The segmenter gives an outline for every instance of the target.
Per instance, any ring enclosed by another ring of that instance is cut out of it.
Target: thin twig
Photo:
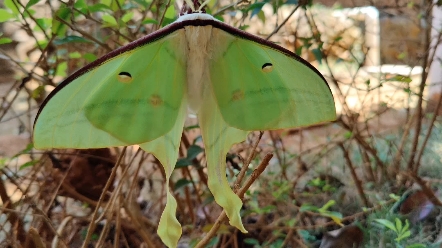
[[[235,181],[234,186],[235,194],[236,192],[236,190],[240,188],[240,185],[250,164],[252,159],[254,158],[256,149],[263,135],[263,133],[264,132],[260,131],[259,135],[252,149],[251,148],[251,153],[248,157],[248,158],[244,163],[242,168]]]
[[[410,170],[417,171],[417,167],[414,162],[415,157],[419,142],[419,138],[421,133],[422,123],[423,98],[424,98],[423,94],[425,89],[427,76],[428,74],[426,69],[428,65],[429,61],[428,57],[428,50],[430,46],[431,40],[430,35],[430,31],[426,29],[424,42],[424,46],[427,50],[426,57],[423,62],[422,68],[425,70],[422,70],[421,81],[419,89],[419,96],[417,105],[416,116],[417,116],[416,123],[414,138],[412,142],[412,147],[410,152],[410,156],[408,161],[407,168]],[[426,21],[428,26],[431,22],[431,18],[422,18]],[[426,13],[431,13],[431,4],[429,6]],[[436,49],[432,52],[435,53]]]
[[[432,190],[427,186],[426,182],[415,173],[406,173],[407,176],[412,178],[421,188],[424,193],[427,197],[434,205],[438,206],[442,206],[442,202],[437,198]]]
[[[431,122],[430,120],[430,125],[424,140],[422,144],[422,146],[417,156],[416,162],[416,165],[414,169],[414,173],[417,173],[419,168],[420,162],[426,147],[429,139],[431,135],[434,125],[435,122],[438,116],[439,111],[441,108],[442,104],[442,96],[439,95],[439,100],[438,98],[437,106],[432,117]]]
[[[282,23],[275,28],[273,32],[269,34],[266,38],[266,40],[270,39],[273,35],[277,33],[287,22],[291,17],[297,10],[301,5],[297,5],[293,11],[286,17]]]
[[[83,243],[82,248],[84,248],[88,247],[89,240],[90,240],[94,231],[95,227],[95,220],[97,216],[101,203],[102,203],[109,188],[112,184],[118,168],[126,151],[127,147],[128,146],[125,146],[122,151],[113,169],[112,168],[111,174],[106,184],[100,197],[91,219],[91,221],[89,225],[86,237]]]
[[[370,205],[371,205],[367,199],[362,187],[361,181],[359,179],[356,173],[352,162],[349,156],[349,154],[347,150],[341,142],[340,147],[342,149],[344,156],[345,159],[350,170],[350,172],[354,182],[359,195],[360,196],[363,203],[364,203],[365,207],[370,207]]]

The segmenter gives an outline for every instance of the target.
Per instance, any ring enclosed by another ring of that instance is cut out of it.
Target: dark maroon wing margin
[[[324,82],[331,92],[329,85],[321,73],[309,63],[294,53],[276,44],[264,39],[230,26],[222,22],[213,20],[189,20],[175,23],[132,42],[109,53],[80,69],[69,76],[54,89],[43,102],[38,112],[34,122],[34,126],[37,119],[42,110],[49,100],[59,91],[71,82],[82,75],[106,62],[108,60],[114,57],[160,39],[177,30],[185,27],[186,26],[213,26],[239,38],[250,40],[259,44],[269,47],[282,53],[302,63],[313,71],[324,80]]]

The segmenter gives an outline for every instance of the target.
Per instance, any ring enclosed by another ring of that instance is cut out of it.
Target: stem
[[[86,237],[83,243],[82,248],[84,248],[88,247],[88,244],[91,238],[95,228],[95,220],[97,216],[99,208],[104,199],[107,192],[112,183],[114,178],[115,178],[117,170],[125,154],[127,147],[128,146],[125,146],[122,151],[116,163],[116,164],[112,170],[111,174],[105,186],[97,204],[97,206],[95,209],[89,225]]]

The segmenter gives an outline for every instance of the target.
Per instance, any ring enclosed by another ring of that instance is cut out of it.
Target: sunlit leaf
[[[193,162],[190,160],[186,158],[180,158],[179,160],[178,158],[176,165],[175,164],[175,169],[186,167],[190,165],[193,165]]]
[[[317,210],[320,211],[326,211],[332,206],[336,204],[337,203],[333,200],[329,200],[324,206]]]
[[[118,25],[116,19],[112,16],[108,14],[104,14],[102,17],[102,20],[107,24],[110,26],[116,26]]]
[[[91,43],[91,41],[79,36],[72,35],[59,39],[55,39],[53,42],[54,45],[62,45],[68,43]]]
[[[319,208],[315,206],[307,204],[303,204],[300,208],[300,212],[311,211],[317,211]]]
[[[32,160],[32,161],[27,162],[20,166],[19,169],[20,170],[21,170],[34,165],[38,163],[40,161],[36,160]]]
[[[67,26],[59,20],[62,20],[66,22],[69,22],[71,14],[71,10],[69,8],[63,7],[56,11],[55,16],[52,21],[52,33],[56,35],[61,37],[65,35],[67,28]]]
[[[86,61],[91,62],[95,61],[97,58],[97,56],[95,54],[91,53],[87,53],[83,55],[83,57]]]
[[[178,190],[178,189],[183,187],[189,184],[191,184],[191,181],[183,178],[181,179],[179,179],[174,185],[174,190]]]
[[[251,18],[256,15],[260,12],[261,12],[262,8],[266,3],[267,2],[259,2],[251,4],[247,10],[248,11],[252,11],[251,16],[250,14],[250,18]]]
[[[16,158],[21,155],[23,154],[27,154],[30,153],[30,152],[33,148],[33,146],[34,148],[33,143],[29,143],[26,147],[26,148],[14,155],[12,158]]]
[[[155,20],[150,18],[146,18],[146,19],[142,21],[142,24],[158,24],[158,21]]]
[[[95,4],[91,6],[89,6],[88,10],[91,12],[97,12],[106,10],[110,10],[110,7],[104,4],[103,4],[97,3],[99,4]]]
[[[32,6],[39,2],[41,0],[29,0],[29,2],[27,3],[25,8],[27,9]]]
[[[4,6],[12,12],[13,14],[18,15],[20,12],[15,3],[13,2],[16,0],[4,0]]]
[[[261,10],[257,15],[258,19],[260,19],[264,24],[266,20],[266,17],[263,11]]]
[[[408,83],[412,82],[412,81],[411,77],[401,75],[397,75],[391,78],[387,79],[387,81],[392,81],[401,82]]]
[[[322,64],[322,53],[319,49],[315,48],[311,50],[311,51],[315,57],[316,59],[319,63],[320,64]]]
[[[176,12],[174,6],[170,6],[166,11],[164,17],[162,25],[163,27],[173,22],[176,18]]]
[[[55,74],[56,76],[65,77],[67,76],[67,72],[66,74],[67,68],[67,62],[62,62],[58,64]]]
[[[39,86],[35,89],[32,92],[31,96],[33,99],[37,99],[41,97],[40,96],[44,93],[45,89],[44,91],[44,86],[41,85]]]
[[[0,9],[0,23],[7,21],[15,17],[14,14],[13,14],[5,9]]]
[[[3,44],[11,43],[12,41],[12,39],[6,37],[2,37],[1,39],[0,37],[0,45]]]
[[[132,19],[134,15],[134,14],[133,12],[129,12],[125,14],[124,14],[122,18],[120,19],[125,23],[126,23]]]
[[[69,58],[76,59],[77,58],[81,58],[81,54],[78,52],[71,52],[73,53],[69,53]]]
[[[260,244],[258,240],[253,238],[247,238],[242,241],[246,244],[247,244],[259,246]]]
[[[189,160],[191,160],[195,159],[198,155],[199,154],[203,152],[205,150],[201,147],[196,145],[192,145],[188,148],[187,153],[187,159]]]
[[[395,232],[397,232],[397,231],[394,225],[391,221],[384,219],[375,219],[375,221],[392,230]]]

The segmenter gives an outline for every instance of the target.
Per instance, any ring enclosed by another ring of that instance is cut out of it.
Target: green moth
[[[142,149],[153,154],[163,164],[166,174],[167,184],[178,157],[178,150],[185,120],[188,112],[197,113],[206,152],[209,187],[217,203],[225,209],[231,224],[246,233],[239,214],[242,205],[241,201],[232,191],[226,178],[225,157],[232,144],[243,142],[250,131],[301,127],[336,120],[334,100],[327,82],[315,68],[295,54],[275,44],[227,25],[200,11],[182,11],[181,16],[173,23],[151,34],[113,51],[74,73],[61,83],[44,101],[37,115],[34,125],[34,144],[36,148],[71,148],[86,149],[139,144]],[[167,246],[175,247],[181,235],[181,227],[175,216],[177,203],[168,189],[166,206],[159,223],[158,234]]]

